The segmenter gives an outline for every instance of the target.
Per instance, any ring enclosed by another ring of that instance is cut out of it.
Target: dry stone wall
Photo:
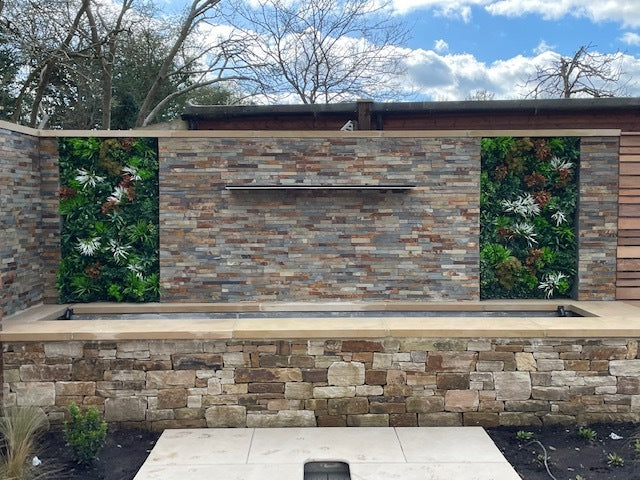
[[[501,425],[580,424],[615,421],[640,421],[640,362],[637,339],[580,340],[576,339],[458,339],[390,338],[361,340],[219,341],[214,340],[10,343],[4,345],[5,379],[4,402],[19,405],[35,404],[44,407],[54,422],[61,421],[68,404],[97,405],[109,422],[157,429],[193,427],[371,426]]]

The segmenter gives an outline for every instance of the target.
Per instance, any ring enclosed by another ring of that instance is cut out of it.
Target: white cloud
[[[461,20],[468,24],[471,21],[472,15],[472,7],[477,6],[483,6],[491,3],[491,0],[392,0],[394,8],[398,13],[403,14],[416,9],[432,9],[437,16]]]
[[[444,40],[443,39],[439,39],[434,42],[434,50],[438,53],[446,53],[449,51],[449,47],[448,43]]]
[[[533,53],[537,54],[541,54],[548,51],[552,50],[557,47],[553,45],[548,44],[545,40],[541,40],[539,44],[533,49]]]
[[[585,17],[596,23],[610,21],[618,22],[624,27],[636,28],[640,26],[640,1],[636,0],[393,0],[395,10],[402,14],[412,10],[423,9],[431,9],[438,15],[450,18],[457,18],[466,22],[470,21],[473,7],[483,8],[492,15],[512,17],[519,17],[530,14],[540,16],[546,20],[556,20],[566,16]]]
[[[628,45],[635,46],[640,46],[640,35],[636,33],[632,32],[625,32],[620,38],[620,40],[624,43]]]
[[[536,66],[548,64],[558,59],[559,54],[550,50],[545,51],[533,56],[520,55],[510,58],[487,63],[482,62],[470,54],[439,54],[432,50],[406,50],[408,80],[404,85],[411,85],[411,89],[407,88],[407,93],[411,93],[416,100],[464,100],[472,91],[483,90],[495,93],[495,99],[513,99],[524,98],[532,88],[526,86],[526,79],[536,72]],[[624,55],[623,70],[629,78],[640,78],[640,59],[629,55]],[[640,96],[640,85],[631,82],[627,87],[629,95]]]

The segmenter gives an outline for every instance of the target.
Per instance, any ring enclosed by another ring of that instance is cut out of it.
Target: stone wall
[[[41,246],[41,212],[39,142],[37,137],[0,128],[0,281],[2,282],[0,290],[0,311],[6,316],[42,301],[44,287],[40,275],[42,264],[40,260]]]
[[[583,137],[581,140],[579,217],[578,226],[578,300],[616,300],[617,247],[618,239],[618,203],[619,137]]]
[[[0,318],[45,301],[55,302],[57,295],[55,288],[55,275],[59,260],[59,237],[58,190],[57,142],[55,138],[41,139],[32,134],[0,128]]]
[[[462,339],[390,338],[359,340],[226,341],[222,340],[9,343],[4,346],[5,377],[4,396],[8,404],[44,406],[53,421],[60,421],[69,402],[98,406],[109,422],[159,429],[183,427],[375,426],[583,424],[614,421],[640,421],[640,363],[637,339],[582,340],[578,339]]]
[[[470,300],[479,298],[478,238],[479,216],[480,138],[293,138],[160,138],[160,250],[162,301],[300,301],[333,299],[450,300]],[[254,183],[272,185],[303,183],[327,186],[326,190],[227,191],[224,186]],[[416,184],[416,190],[394,191],[331,190],[331,185]]]

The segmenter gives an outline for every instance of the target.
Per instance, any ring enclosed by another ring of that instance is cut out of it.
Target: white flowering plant
[[[63,220],[61,235],[61,260],[58,272],[57,285],[62,302],[117,301],[157,301],[159,296],[158,215],[158,169],[156,141],[151,139],[132,139],[64,138],[59,142],[60,168],[60,210]]]
[[[481,298],[551,298],[569,295],[575,283],[577,266],[576,213],[578,194],[577,174],[579,169],[580,143],[578,137],[546,138],[528,138],[499,137],[482,139],[482,159],[480,206],[480,266]]]

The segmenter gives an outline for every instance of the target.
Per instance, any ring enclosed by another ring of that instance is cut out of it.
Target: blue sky
[[[640,0],[393,0],[397,11],[412,27],[411,38],[406,46],[411,49],[409,57],[415,59],[409,68],[409,77],[417,87],[417,97],[426,100],[460,100],[477,88],[495,92],[495,98],[522,98],[526,92],[523,84],[536,68],[550,63],[560,55],[571,56],[581,45],[592,44],[592,51],[605,54],[619,54],[626,77],[628,94],[640,96],[640,87],[635,81],[640,75]]]
[[[461,100],[478,90],[485,90],[494,94],[496,99],[522,98],[532,89],[525,86],[526,81],[538,68],[550,64],[560,56],[571,56],[582,45],[592,44],[592,52],[617,56],[625,73],[626,95],[640,96],[640,0],[390,0],[393,14],[410,26],[410,34],[407,43],[399,46],[406,58],[407,72],[398,84],[405,88],[405,100]],[[164,0],[171,5],[190,3],[190,0]],[[240,0],[250,2],[257,0]]]

